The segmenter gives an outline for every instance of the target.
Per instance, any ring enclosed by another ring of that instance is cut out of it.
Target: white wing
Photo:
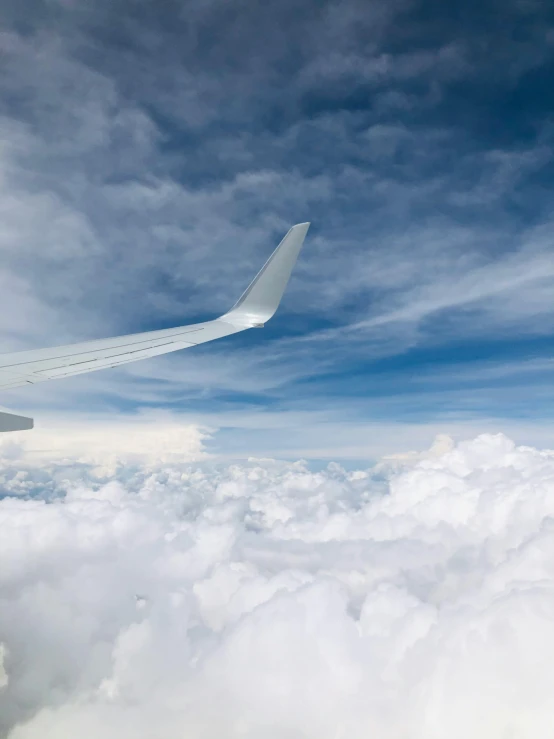
[[[275,314],[309,227],[309,223],[302,223],[292,227],[247,289],[229,312],[212,321],[156,331],[139,333],[107,339],[90,341],[65,346],[0,355],[0,389],[14,388],[47,380],[71,376],[96,370],[115,367],[130,362],[194,346],[254,327],[261,326]],[[0,431],[20,430],[33,427],[32,419],[0,411]]]

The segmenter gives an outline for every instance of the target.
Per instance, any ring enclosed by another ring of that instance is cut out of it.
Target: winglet
[[[279,305],[309,227],[310,222],[294,225],[288,232],[255,278],[231,310],[220,318],[236,324],[251,326],[258,326],[262,325],[273,316]]]

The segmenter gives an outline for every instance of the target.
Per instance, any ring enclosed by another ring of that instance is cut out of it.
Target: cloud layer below
[[[0,735],[10,739],[109,738],[308,738],[498,739],[548,736],[554,719],[550,689],[554,675],[554,452],[516,446],[504,435],[486,435],[457,444],[442,436],[428,453],[385,460],[369,470],[346,471],[335,463],[316,473],[303,464],[258,459],[228,467],[201,459],[202,433],[192,428],[171,440],[176,452],[162,461],[145,452],[118,455],[115,439],[99,457],[30,455],[11,441],[0,447],[3,497],[0,508]]]

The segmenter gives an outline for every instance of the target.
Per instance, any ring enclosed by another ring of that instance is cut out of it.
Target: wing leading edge
[[[168,329],[133,334],[107,339],[89,341],[65,346],[5,354],[0,354],[0,389],[7,389],[117,366],[131,362],[195,346],[257,326],[261,326],[274,315],[278,307],[309,227],[310,223],[301,223],[291,228],[247,289],[230,311],[215,320]],[[0,415],[0,432],[32,427],[32,419],[8,413],[3,411]]]

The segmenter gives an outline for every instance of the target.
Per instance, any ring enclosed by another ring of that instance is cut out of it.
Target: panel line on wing
[[[150,358],[167,352],[167,350],[157,351],[159,349],[176,344],[180,344],[182,349],[197,345],[190,342],[166,342],[166,343],[114,355],[100,357],[70,364],[63,364],[39,370],[35,373],[37,380],[44,376],[53,377],[61,370],[68,370],[72,371],[70,368],[87,366],[92,370],[102,367],[108,367],[130,362],[138,358]],[[143,355],[136,358],[137,354]],[[114,363],[118,358],[123,358]],[[80,369],[75,371],[81,371]]]
[[[101,361],[104,359],[109,359],[136,354],[141,352],[145,352],[157,348],[170,345],[177,342],[170,341],[168,342],[154,344],[148,347],[132,350],[115,354],[105,355],[95,358],[90,358],[80,361],[63,364],[45,369],[36,371],[36,374],[40,374],[52,371],[66,367],[71,367]],[[185,342],[190,345],[195,345],[190,342]],[[83,356],[81,353],[74,356]],[[53,361],[51,360],[42,360],[45,361]]]
[[[118,362],[106,364],[101,364],[95,367],[91,368],[80,368],[82,369],[66,372],[60,372],[58,371],[64,369],[63,367],[59,368],[54,372],[58,372],[56,374],[52,374],[48,379],[57,379],[65,377],[72,376],[89,372],[90,371],[113,368],[129,363],[124,360]]]
[[[63,356],[58,354],[53,357],[44,357],[32,360],[27,360],[10,364],[0,364],[0,370],[8,369],[13,367],[41,363],[58,359],[62,359],[66,358],[70,359],[74,356],[82,356],[86,354],[93,354],[128,347],[136,346],[140,344],[148,344],[152,347],[165,345],[169,343],[181,343],[173,341],[153,344],[153,342],[158,342],[163,338],[169,338],[174,339],[195,332],[203,331],[204,327],[201,328],[177,333],[158,339],[153,338],[140,340],[118,345],[111,346],[107,349],[104,348],[92,349],[85,351],[75,351],[75,347],[80,345],[67,346],[74,351]],[[186,342],[196,346],[198,342]]]

